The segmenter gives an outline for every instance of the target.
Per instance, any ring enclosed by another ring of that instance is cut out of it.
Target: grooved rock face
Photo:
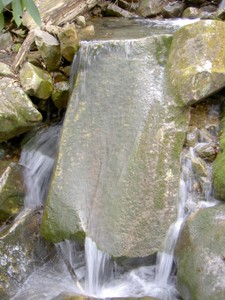
[[[225,22],[219,21],[205,20],[207,21],[201,21],[182,27],[176,32],[174,36],[168,61],[168,68],[169,78],[173,92],[176,95],[179,106],[192,104],[222,89],[225,85],[225,46],[224,42],[225,38]]]
[[[30,129],[43,119],[42,117],[29,98],[13,79],[9,78],[2,78],[0,81],[0,103],[1,101],[0,110],[0,124],[3,126],[0,126],[0,142],[7,140],[25,132]]]
[[[179,183],[179,157],[183,144],[186,125],[187,115],[176,108],[173,98],[168,97],[164,84],[164,76],[165,64],[172,36],[162,34],[144,39],[113,41],[85,44],[82,50],[84,54],[76,84],[68,106],[62,134],[57,162],[46,205],[41,229],[44,236],[51,241],[58,241],[70,238],[78,238],[85,234],[92,238],[100,249],[117,257],[123,256],[134,257],[146,256],[154,253],[161,248],[169,226],[176,219],[176,207]]]
[[[204,299],[209,300],[213,299],[222,300],[225,298],[225,272],[224,253],[225,217],[225,209],[224,205],[220,205],[210,208],[205,208],[190,216],[181,233],[176,248],[176,258],[178,269],[178,289],[183,299]]]

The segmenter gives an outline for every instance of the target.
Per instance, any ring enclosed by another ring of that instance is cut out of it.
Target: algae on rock
[[[198,212],[191,215],[184,226],[177,243],[175,256],[178,269],[178,289],[183,299],[210,300],[223,300],[225,297],[225,265],[223,259],[225,242],[224,244],[225,228],[225,208],[224,204],[222,204],[214,207],[201,209]]]
[[[0,99],[1,103],[0,110],[0,125],[1,123],[0,132],[0,142],[5,141],[9,139],[19,135],[29,130],[39,122],[42,120],[42,117],[29,98],[24,92],[14,79],[10,78],[2,78],[0,81]]]
[[[195,23],[187,25],[179,29],[174,35],[168,60],[168,69],[169,79],[172,91],[177,98],[178,103],[180,106],[192,104],[207,97],[223,88],[225,85],[225,46],[224,42],[225,38],[225,23],[221,21],[206,20],[202,20]]]

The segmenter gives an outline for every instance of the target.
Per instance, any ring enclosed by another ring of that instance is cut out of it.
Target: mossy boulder
[[[221,122],[221,130],[219,148],[219,152],[214,162],[213,169],[213,179],[214,191],[214,195],[217,199],[225,201],[225,112],[223,112],[223,116]]]
[[[29,130],[39,122],[42,120],[42,116],[35,107],[28,96],[24,92],[15,80],[11,78],[2,78],[0,81],[0,100],[1,104],[0,109],[0,142],[5,141],[9,139],[19,135]]]
[[[52,35],[47,32],[40,30],[36,30],[35,33],[35,42],[48,71],[53,71],[58,69],[61,61],[61,57],[60,46],[59,41]]]
[[[180,235],[176,248],[175,256],[178,269],[178,291],[180,292],[182,299],[187,300],[191,299],[200,300],[221,300],[225,299],[225,265],[224,260],[225,250],[225,243],[224,239],[225,233],[225,205],[223,204],[214,207],[201,209],[196,213],[192,214],[187,221]]]
[[[71,62],[73,59],[74,55],[77,51],[79,47],[79,39],[77,35],[76,29],[74,24],[66,24],[58,35],[59,41],[60,41],[61,51],[62,56],[68,61]]]
[[[222,89],[225,85],[225,23],[221,21],[205,20],[200,21],[180,28],[174,35],[168,61],[168,74],[171,87],[173,94],[177,98],[177,102],[180,106],[192,104]]]
[[[25,194],[23,179],[23,167],[17,163],[11,162],[5,170],[0,179],[0,221],[4,221],[8,219],[16,216],[20,211],[23,206],[23,202]]]
[[[68,81],[60,81],[54,84],[54,88],[51,96],[54,103],[56,107],[60,109],[62,108],[66,108],[67,106],[68,101],[69,97],[69,85]]]
[[[176,206],[179,183],[179,159],[183,144],[188,115],[178,109],[173,100],[168,94],[164,85],[165,63],[171,39],[170,35],[162,34],[158,36],[135,40],[131,42],[126,40],[101,42],[89,45],[83,50],[88,52],[81,62],[80,69],[75,86],[70,99],[63,127],[56,166],[46,204],[41,229],[42,235],[49,240],[56,242],[71,238],[82,238],[85,234],[91,238],[100,249],[116,257],[141,257],[154,254],[161,248],[170,224],[176,219]],[[88,56],[88,63],[84,58]]]
[[[12,224],[2,230],[0,234],[0,291],[3,291],[6,296],[2,299],[12,299],[12,297],[15,293],[22,285],[27,278],[37,267],[42,265],[51,255],[52,250],[54,253],[53,246],[40,237],[39,233],[39,229],[41,217],[41,213],[38,211],[32,211],[27,210],[22,213]]]
[[[20,71],[20,79],[22,86],[24,90],[29,96],[33,96],[40,99],[45,100],[49,98],[50,97],[53,90],[53,83],[51,75],[46,71],[40,68],[39,68],[28,62],[26,62],[23,66]]]

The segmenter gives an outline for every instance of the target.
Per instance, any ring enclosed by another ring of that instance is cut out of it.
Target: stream
[[[79,294],[99,298],[138,297],[150,296],[165,300],[174,300],[180,298],[176,289],[176,268],[174,264],[174,252],[179,233],[188,215],[198,207],[215,205],[210,184],[206,185],[204,193],[206,195],[204,201],[197,201],[195,193],[192,188],[194,176],[192,162],[195,152],[193,148],[183,150],[181,157],[181,172],[177,205],[177,217],[175,222],[169,227],[162,251],[157,254],[156,264],[138,267],[131,270],[125,270],[107,254],[98,249],[89,236],[85,238],[84,247],[74,241],[66,240],[55,245],[56,253],[48,262],[34,271],[27,279],[23,285],[11,300],[19,300],[26,299],[33,300],[54,300],[60,293]],[[62,125],[56,125],[45,129],[38,133],[24,146],[20,162],[26,169],[24,174],[27,192],[25,200],[25,209],[33,209],[44,205],[49,186],[50,180],[54,167],[58,143]],[[150,26],[154,33],[159,27],[166,26],[160,22],[150,22],[147,27],[141,28],[141,34],[145,36]],[[167,22],[166,31],[171,32],[181,25],[179,21]],[[119,31],[111,34],[112,39],[121,38],[122,31],[120,26]],[[104,27],[99,25],[102,29],[101,35],[105,36],[112,24]],[[87,55],[88,51],[83,51],[89,42],[84,42],[80,55]],[[79,61],[74,61],[74,74],[79,70]],[[128,57],[132,55],[128,46],[127,50]],[[140,30],[132,36],[136,39],[135,34],[140,35]],[[76,73],[71,82],[75,81]],[[182,25],[187,24],[184,19]],[[211,175],[209,169],[209,181]],[[90,57],[86,56],[87,62]]]

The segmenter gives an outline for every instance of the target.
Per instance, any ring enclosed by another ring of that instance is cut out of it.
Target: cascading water
[[[193,188],[193,179],[194,177],[191,159],[195,154],[194,150],[190,149],[188,153],[184,152],[181,160],[182,170],[181,172],[177,219],[170,227],[166,238],[163,252],[158,254],[157,263],[151,266],[140,267],[128,272],[121,272],[121,270],[108,254],[101,252],[93,241],[87,237],[85,241],[85,255],[77,246],[75,242],[67,241],[61,242],[56,245],[58,252],[63,259],[59,257],[48,264],[37,270],[29,277],[23,287],[13,298],[13,300],[25,299],[28,294],[30,299],[37,300],[41,299],[45,300],[49,300],[63,292],[84,294],[90,296],[102,298],[123,297],[138,297],[151,296],[166,300],[174,300],[178,298],[176,287],[176,279],[173,273],[173,256],[176,243],[180,230],[188,214],[198,206]],[[48,189],[48,186],[54,164],[54,160],[60,128],[59,125],[48,128],[30,140],[23,150],[20,162],[26,169],[25,176],[27,191],[27,195],[25,201],[25,208],[33,208],[43,205]],[[79,69],[80,60],[79,55],[74,65],[75,70]],[[209,185],[206,185],[205,195],[210,195]],[[206,203],[204,200],[204,205],[213,205],[214,202]],[[128,46],[126,53],[129,58],[129,48]],[[88,62],[88,56],[86,60]]]
[[[57,147],[57,143],[61,127],[60,125],[56,125],[46,129],[42,130],[32,138],[29,141],[24,147],[21,155],[20,164],[25,167],[25,174],[24,174],[26,186],[27,191],[24,203],[25,208],[31,208],[33,209],[44,204],[45,199],[54,164]]]
[[[225,0],[222,0],[219,6],[219,9],[223,9],[224,11],[225,7]]]

